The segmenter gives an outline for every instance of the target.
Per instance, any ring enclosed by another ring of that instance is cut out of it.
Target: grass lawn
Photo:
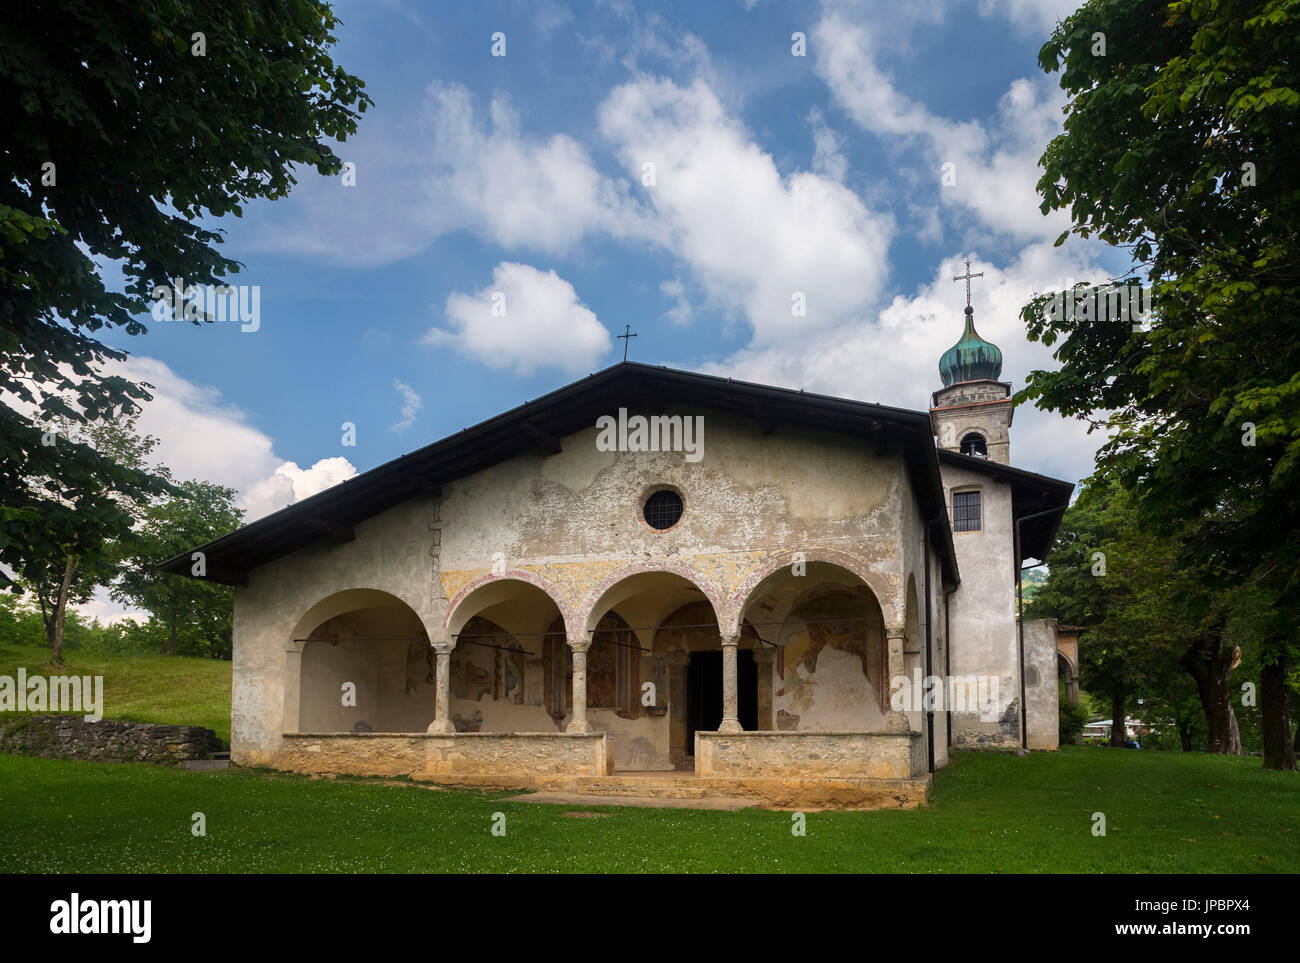
[[[791,813],[749,810],[737,812],[601,807],[580,809],[596,817],[574,818],[575,807],[504,802],[504,794],[428,790],[414,786],[327,780],[233,769],[202,774],[136,764],[105,764],[0,756],[0,872],[789,872],[1300,872],[1300,776],[1261,770],[1259,761],[1193,754],[1070,747],[1057,754],[1011,755],[965,752],[938,775],[930,807],[915,811],[809,813],[805,838],[791,835]],[[191,835],[191,814],[206,814],[207,837]],[[1092,836],[1093,812],[1106,813],[1107,836]],[[490,833],[493,812],[506,813],[506,835]]]
[[[105,719],[203,726],[214,730],[223,741],[229,743],[232,669],[231,662],[175,656],[111,654],[65,649],[63,668],[52,668],[49,664],[50,650],[42,645],[22,646],[0,645],[0,675],[17,676],[18,667],[24,667],[29,674],[103,676],[104,686],[102,713]]]

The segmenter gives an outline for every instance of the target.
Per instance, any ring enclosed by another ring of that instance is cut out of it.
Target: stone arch
[[[336,732],[423,732],[434,715],[434,663],[427,630],[414,607],[392,593],[375,589],[348,589],[331,594],[310,607],[295,624],[285,653],[283,723],[289,731]]]
[[[507,600],[513,595],[528,591],[524,585],[543,593],[561,614],[569,637],[573,637],[580,624],[563,596],[552,582],[532,571],[520,568],[497,573],[488,573],[469,582],[449,601],[442,629],[452,642],[467,622],[484,609]]]
[[[290,643],[301,653],[306,638],[315,628],[336,617],[352,611],[389,605],[403,606],[418,616],[415,606],[399,596],[385,590],[369,588],[353,588],[332,593],[311,606],[296,622],[290,636]]]
[[[871,570],[861,559],[847,553],[830,549],[812,549],[803,551],[786,551],[771,556],[749,571],[740,581],[732,593],[719,624],[722,631],[738,632],[748,608],[760,595],[765,583],[799,561],[809,564],[817,563],[835,566],[856,577],[870,589],[880,608],[886,625],[898,624],[901,614],[896,591],[892,590],[887,577]]]
[[[1074,704],[1079,704],[1079,677],[1078,670],[1068,655],[1057,649],[1058,673],[1060,679],[1064,686],[1067,699]]]
[[[702,594],[710,604],[721,626],[723,608],[721,595],[713,584],[692,568],[673,561],[661,559],[630,564],[610,573],[589,591],[580,608],[583,638],[590,634],[604,614],[632,595],[642,590],[649,577],[669,575],[678,577]]]
[[[973,428],[961,434],[958,447],[961,454],[988,458],[988,439],[986,434],[980,429]]]
[[[754,586],[739,604],[741,624],[757,630],[758,639],[771,644],[769,665],[762,680],[771,686],[766,708],[773,729],[791,731],[883,731],[889,702],[886,622],[880,601],[871,585],[852,570],[823,558],[810,558],[803,568],[792,567],[792,559],[782,559],[779,567],[767,566],[767,575],[753,579]]]

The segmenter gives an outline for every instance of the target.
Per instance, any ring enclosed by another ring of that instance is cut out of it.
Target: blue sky
[[[127,368],[158,388],[141,425],[162,439],[161,456],[183,477],[204,477],[237,487],[252,518],[618,361],[623,345],[612,336],[633,325],[632,359],[924,410],[938,385],[937,360],[962,329],[961,258],[974,257],[976,327],[1004,351],[1003,378],[1020,388],[1030,367],[1051,365],[1049,351],[1026,341],[1016,312],[1033,292],[1122,271],[1125,258],[1079,240],[1052,247],[1065,222],[1038,213],[1036,160],[1060,126],[1063,97],[1035,62],[1038,47],[1072,4],[1053,0],[924,0],[902,3],[496,3],[454,4],[367,0],[335,4],[342,22],[333,59],[364,80],[375,105],[338,153],[356,166],[356,187],[305,170],[290,198],[251,205],[242,220],[224,218],[225,253],[247,266],[234,283],[260,286],[259,330],[152,322],[147,336],[112,339],[134,355]],[[1074,423],[1022,407],[1012,430],[1013,463],[1073,480],[1087,473],[1098,439]],[[343,422],[356,424],[356,447],[341,445]],[[493,33],[505,35],[505,57],[492,57]],[[506,317],[490,313],[496,293],[505,294]],[[793,55],[794,33],[804,34],[806,56]],[[796,295],[808,306],[804,317],[790,311]]]

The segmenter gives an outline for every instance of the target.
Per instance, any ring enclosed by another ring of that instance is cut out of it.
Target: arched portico
[[[890,679],[902,672],[904,627],[890,630],[883,607],[871,585],[857,572],[842,565],[845,555],[831,561],[819,557],[794,556],[766,566],[766,575],[748,580],[751,587],[733,610],[733,616],[750,625],[758,638],[774,645],[770,676],[773,728],[777,731],[877,731],[899,727],[900,721],[890,707]]]
[[[463,732],[555,732],[558,719],[549,714],[545,696],[548,634],[574,623],[554,585],[536,573],[522,569],[487,574],[469,583],[450,601],[442,628],[443,637],[435,643],[440,667],[446,662],[445,685],[440,685],[439,702],[446,702],[446,712],[440,710],[428,731],[438,733]]]
[[[677,613],[690,610],[696,643],[718,653],[717,610],[719,592],[696,571],[668,561],[633,564],[610,574],[590,590],[580,609],[589,647],[573,646],[575,715],[580,691],[590,702],[587,714],[590,726],[607,733],[616,767],[623,769],[666,770],[690,762],[683,740],[687,706],[685,684],[689,651],[666,643],[663,626]],[[579,686],[578,671],[581,663],[585,682]],[[610,634],[615,627],[622,630],[618,636]]]
[[[362,588],[340,591],[316,603],[295,623],[286,650],[283,727],[290,732],[401,732],[424,731],[435,713],[435,670],[427,632],[413,608],[397,596],[381,590]]]

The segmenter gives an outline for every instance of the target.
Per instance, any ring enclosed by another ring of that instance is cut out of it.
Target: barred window
[[[982,530],[981,517],[980,492],[976,491],[958,492],[953,494],[953,511],[954,531],[960,532]]]

